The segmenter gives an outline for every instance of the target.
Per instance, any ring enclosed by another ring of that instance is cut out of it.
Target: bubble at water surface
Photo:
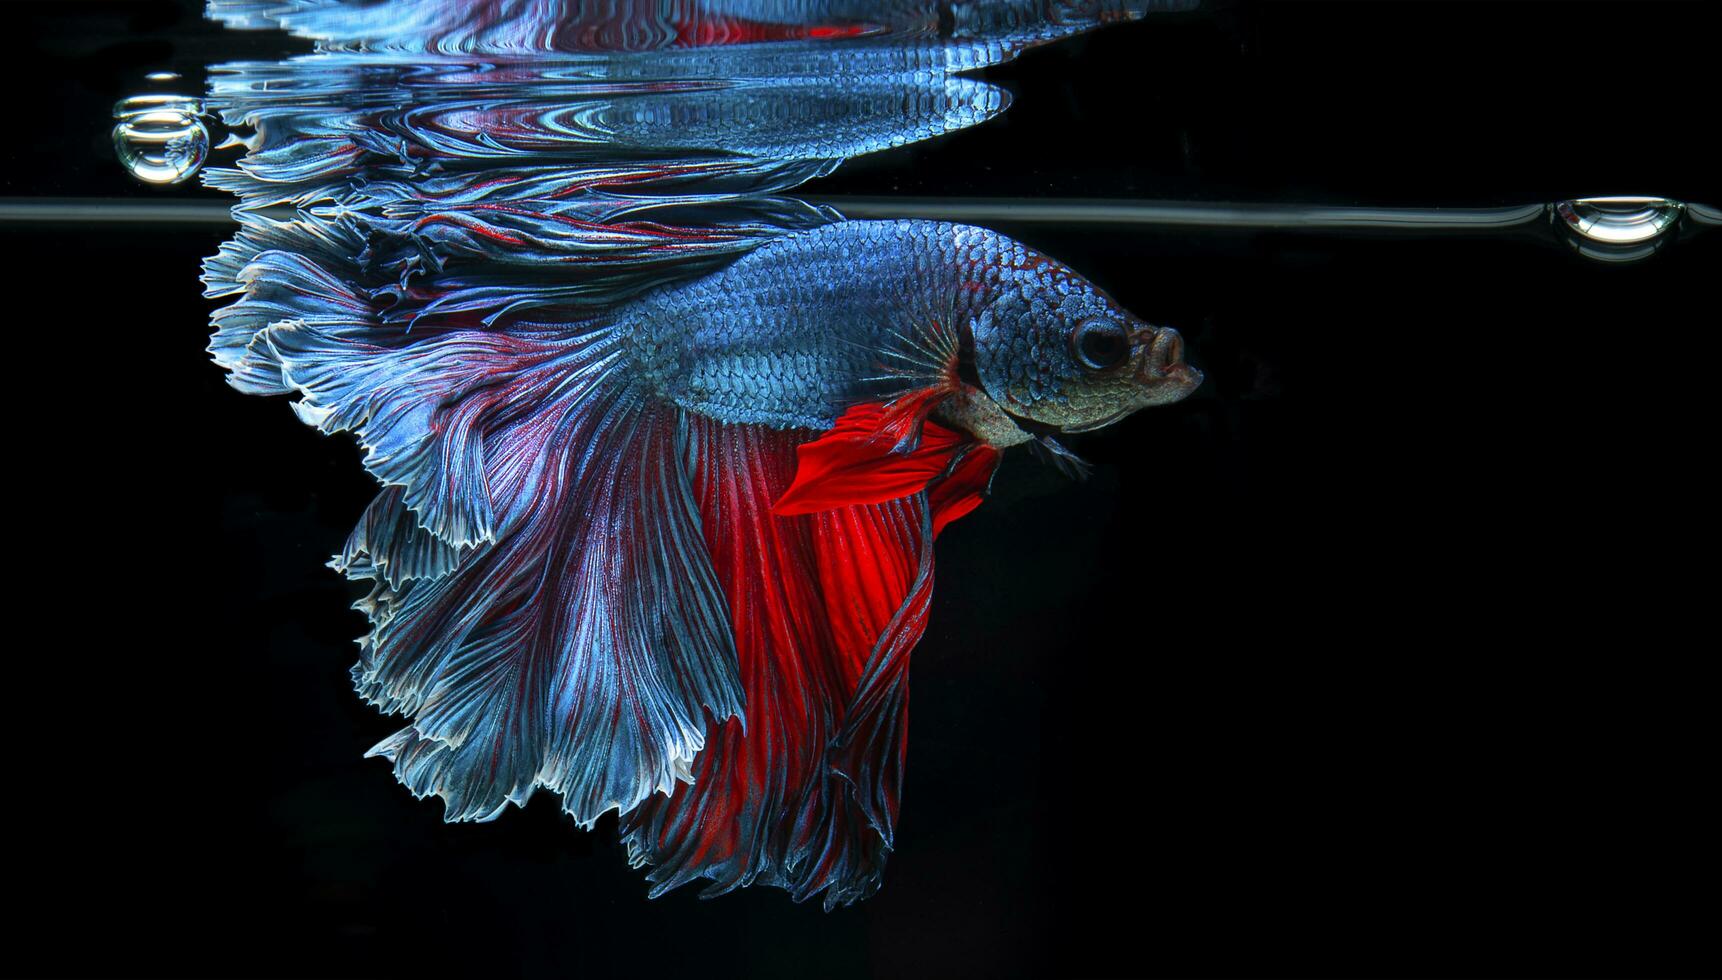
[[[1570,244],[1585,256],[1604,261],[1631,261],[1645,257],[1658,250],[1671,236],[1686,207],[1681,202],[1659,197],[1615,196],[1560,201],[1550,207],[1555,224],[1566,232]]]
[[[198,100],[182,96],[148,95],[129,98],[116,105],[113,137],[116,155],[129,172],[145,183],[164,185],[179,183],[196,173],[207,157],[211,138],[201,118],[202,105]]]

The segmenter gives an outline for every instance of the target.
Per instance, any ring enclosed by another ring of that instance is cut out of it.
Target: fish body
[[[1177,399],[1201,380],[1171,349],[1176,332],[1148,327],[1064,265],[989,229],[942,222],[901,220],[840,222],[766,244],[712,276],[645,296],[623,319],[637,346],[640,368],[659,393],[683,408],[726,422],[824,430],[856,403],[891,400],[928,387],[969,398],[986,397],[1012,414],[1061,426],[1112,418],[1146,404]],[[1159,362],[1133,372],[1091,368],[1072,357],[1072,335],[1082,324],[1116,324],[1128,356],[1159,351]],[[972,372],[984,391],[962,380]],[[1131,334],[1141,351],[1128,353]]]
[[[929,222],[842,222],[777,241],[698,281],[647,295],[629,317],[643,353],[642,364],[662,395],[687,409],[724,422],[825,430],[852,404],[898,395],[921,381],[936,382],[917,343],[971,313],[976,301],[961,284],[979,270],[966,258],[965,244],[992,234]]]

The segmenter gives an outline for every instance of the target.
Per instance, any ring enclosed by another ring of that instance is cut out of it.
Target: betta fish
[[[1202,382],[1175,330],[1147,325],[1058,261],[985,228],[926,221],[840,221],[776,238],[700,278],[659,286],[602,312],[559,315],[534,307],[484,319],[464,310],[403,323],[383,302],[301,252],[258,250],[235,276],[246,291],[213,348],[243,391],[297,393],[297,414],[325,432],[351,431],[383,488],[332,565],[372,589],[358,604],[371,620],[353,676],[359,694],[406,725],[372,749],[416,797],[440,796],[447,821],[489,820],[545,788],[583,828],[614,809],[633,865],[647,867],[653,896],[702,878],[707,896],[764,883],[835,908],[873,894],[892,846],[906,751],[908,660],[926,625],[933,581],[933,539],[982,501],[1003,449],[1106,426],[1144,407],[1179,401]]]

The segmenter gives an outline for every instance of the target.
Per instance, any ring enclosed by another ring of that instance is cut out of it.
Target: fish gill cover
[[[634,864],[648,866],[653,895],[704,877],[708,896],[758,882],[841,906],[876,891],[892,841],[906,747],[908,657],[927,623],[935,534],[979,503],[1003,448],[1108,423],[1140,407],[1174,401],[1199,384],[1174,331],[1141,323],[1063,265],[986,229],[921,221],[855,222],[786,194],[849,157],[974,126],[1006,109],[1003,90],[960,73],[1106,22],[1140,16],[1150,4],[757,2],[210,0],[209,15],[236,28],[282,28],[317,40],[314,54],[216,67],[207,100],[247,150],[234,167],[206,171],[205,183],[236,194],[240,232],[205,263],[206,295],[232,301],[214,314],[210,352],[243,393],[294,395],[297,415],[325,432],[352,432],[382,489],[331,566],[371,587],[358,606],[371,620],[353,676],[359,694],[406,725],[374,748],[415,796],[441,796],[448,821],[492,819],[544,786],[582,826],[615,809]]]

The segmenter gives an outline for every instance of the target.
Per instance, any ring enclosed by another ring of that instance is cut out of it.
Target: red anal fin
[[[790,484],[797,433],[692,418],[687,426],[696,461],[690,480],[715,575],[728,601],[747,716],[711,721],[705,745],[693,762],[692,782],[677,784],[668,796],[654,795],[622,819],[622,829],[634,864],[652,864],[653,895],[703,877],[711,881],[707,896],[755,883],[784,887],[798,900],[823,892],[827,909],[862,899],[876,890],[888,855],[903,773],[908,655],[924,631],[932,576],[931,525],[925,494],[784,518],[767,518],[768,503]]]

